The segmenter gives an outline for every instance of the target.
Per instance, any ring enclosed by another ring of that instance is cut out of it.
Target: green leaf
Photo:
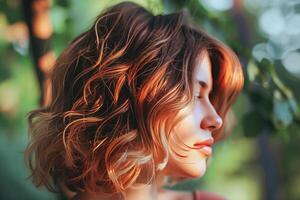
[[[247,69],[248,75],[250,81],[254,81],[257,76],[259,75],[259,71],[258,67],[253,61],[249,61]]]
[[[260,69],[265,73],[270,73],[270,72],[274,71],[274,66],[272,61],[268,59],[264,58],[263,58],[260,63],[261,68]]]

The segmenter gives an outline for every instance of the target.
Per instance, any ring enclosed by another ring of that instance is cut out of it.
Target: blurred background
[[[179,190],[205,190],[215,192],[231,200],[300,200],[300,113],[299,109],[300,101],[300,0],[136,0],[135,2],[147,8],[156,14],[173,12],[185,8],[189,11],[194,21],[200,24],[204,30],[226,43],[238,54],[243,65],[245,77],[245,86],[228,118],[228,134],[227,139],[216,144],[214,155],[209,162],[210,166],[205,176],[201,179],[180,183],[172,188]],[[36,189],[27,178],[29,172],[24,166],[23,153],[27,140],[26,112],[49,102],[51,95],[50,86],[48,77],[55,59],[74,37],[91,26],[96,16],[105,8],[122,1],[112,0],[0,0],[0,178],[0,200],[43,199],[47,200],[64,199],[64,197],[50,193],[43,189]]]

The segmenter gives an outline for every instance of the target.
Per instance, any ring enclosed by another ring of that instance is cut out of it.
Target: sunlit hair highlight
[[[235,54],[223,44],[205,33],[189,21],[188,13],[183,11],[166,15],[155,15],[134,3],[124,2],[107,9],[97,18],[93,26],[73,40],[56,61],[52,77],[53,87],[53,97],[51,105],[34,110],[29,113],[29,129],[31,140],[26,150],[25,158],[32,172],[31,178],[36,186],[44,186],[55,192],[57,183],[62,182],[70,189],[77,192],[83,191],[92,192],[102,191],[108,193],[123,192],[137,182],[139,175],[150,169],[148,182],[152,181],[158,171],[164,168],[168,160],[169,147],[168,142],[173,128],[183,117],[176,114],[193,99],[192,76],[197,57],[204,51],[208,51],[212,64],[214,86],[211,95],[211,100],[220,116],[224,118],[227,112],[243,85],[243,76],[240,64]],[[219,137],[223,131],[215,132],[215,137]]]

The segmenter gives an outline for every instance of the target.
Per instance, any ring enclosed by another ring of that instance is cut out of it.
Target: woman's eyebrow
[[[198,80],[198,83],[202,88],[209,89],[209,93],[210,93],[212,89],[210,86],[210,89],[207,83],[207,82],[200,80]]]

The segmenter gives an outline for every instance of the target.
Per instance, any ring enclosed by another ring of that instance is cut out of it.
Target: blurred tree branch
[[[25,21],[28,26],[32,56],[33,56],[34,66],[39,84],[41,93],[40,100],[40,105],[48,105],[51,99],[51,87],[50,76],[55,60],[54,54],[51,49],[51,44],[52,28],[49,11],[50,5],[50,0],[22,0],[22,7]]]

